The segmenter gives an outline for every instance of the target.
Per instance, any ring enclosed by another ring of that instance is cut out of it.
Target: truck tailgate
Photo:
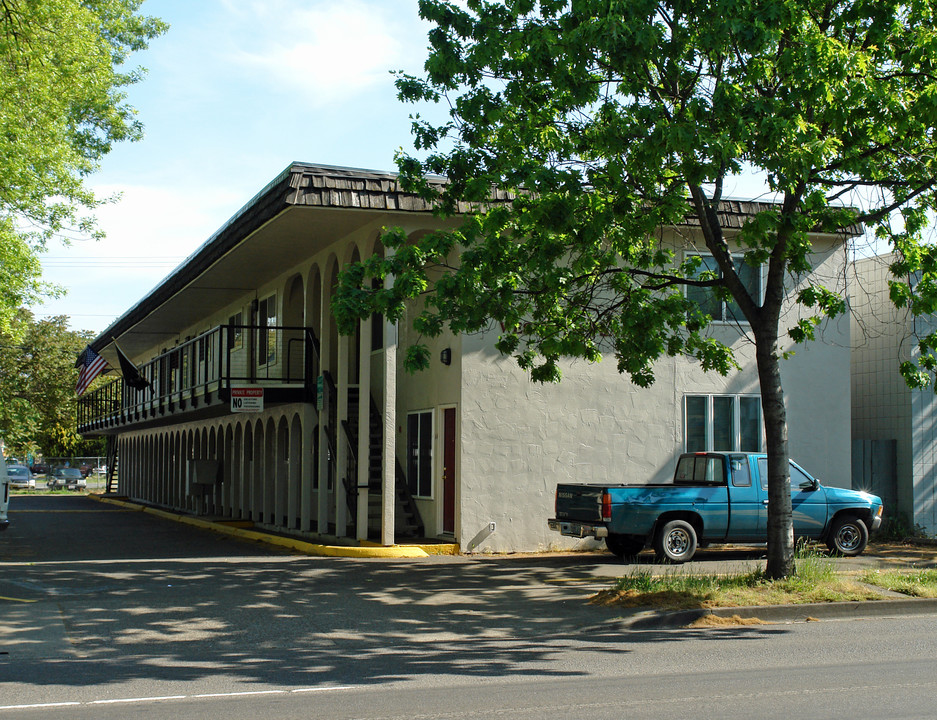
[[[575,520],[589,522],[602,522],[602,502],[605,486],[572,484],[559,484],[556,491],[556,518],[562,520]]]

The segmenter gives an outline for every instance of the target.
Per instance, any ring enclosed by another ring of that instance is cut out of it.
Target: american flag
[[[92,381],[108,367],[108,363],[89,346],[87,346],[84,351],[80,354],[74,366],[79,369],[79,373],[76,388],[76,395],[80,396],[85,392]]]

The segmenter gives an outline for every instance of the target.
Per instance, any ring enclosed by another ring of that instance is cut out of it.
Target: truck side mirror
[[[798,487],[803,491],[816,491],[819,487],[819,482],[815,479],[810,479],[812,480],[807,480],[801,483]]]

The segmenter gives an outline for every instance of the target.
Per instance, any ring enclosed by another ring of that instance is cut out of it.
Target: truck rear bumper
[[[604,526],[578,522],[555,519],[548,519],[548,526],[551,530],[559,532],[563,536],[582,538],[586,537],[603,538],[607,537],[608,533],[608,529]]]

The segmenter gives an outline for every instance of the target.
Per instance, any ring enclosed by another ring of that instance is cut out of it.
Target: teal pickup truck
[[[764,543],[767,535],[767,456],[759,453],[696,453],[680,455],[672,483],[639,485],[558,484],[556,491],[555,517],[548,520],[549,528],[571,538],[604,538],[609,551],[622,558],[632,557],[650,543],[659,559],[677,563],[689,561],[701,543]],[[883,506],[880,498],[865,492],[823,486],[796,463],[790,462],[794,536],[824,541],[832,551],[849,557],[863,553],[870,534],[881,525]]]

